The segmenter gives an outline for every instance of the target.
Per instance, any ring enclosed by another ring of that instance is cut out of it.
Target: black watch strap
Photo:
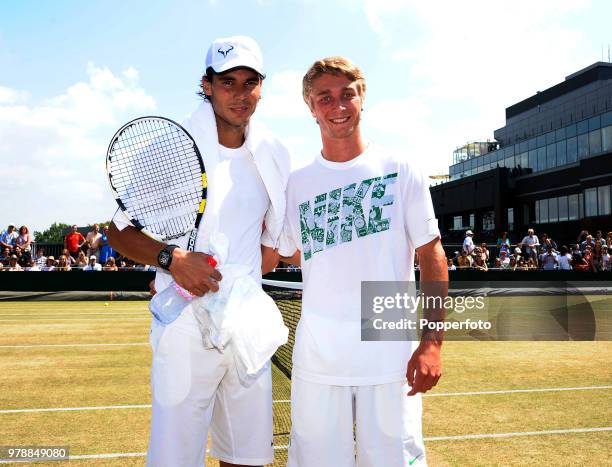
[[[167,245],[158,253],[157,260],[157,265],[166,270],[170,270],[169,269],[172,262],[173,252],[174,248],[178,248],[178,245]]]

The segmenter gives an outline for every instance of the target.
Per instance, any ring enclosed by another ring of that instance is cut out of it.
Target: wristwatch
[[[166,245],[159,253],[157,257],[157,262],[160,267],[168,271],[172,262],[173,252],[174,248],[178,248],[178,245]]]

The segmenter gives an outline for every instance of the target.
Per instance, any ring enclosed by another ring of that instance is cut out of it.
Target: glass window
[[[456,230],[461,230],[463,226],[462,217],[463,216],[454,216],[453,219],[453,229]]]
[[[568,217],[568,197],[566,196],[562,196],[558,198],[558,217],[560,222],[569,220]]]
[[[597,216],[597,188],[589,188],[584,191],[585,201],[585,213],[586,217]]]
[[[537,147],[537,139],[535,138],[531,138],[533,139],[528,140],[528,148],[529,150],[536,149]]]
[[[514,215],[513,208],[508,208],[507,211],[508,226],[508,230],[510,231],[514,230]]]
[[[579,217],[581,219],[585,218],[584,213],[584,197],[583,193],[579,193],[578,197]]]
[[[566,137],[566,128],[564,127],[562,128],[560,128],[555,131],[555,141],[559,142],[560,141],[564,140]]]
[[[577,161],[578,154],[577,137],[572,137],[567,140],[567,162],[569,163],[573,163]]]
[[[576,124],[574,124],[567,127],[566,128],[566,137],[568,138],[576,136],[577,132],[577,129]]]
[[[603,127],[607,126],[612,125],[612,111],[606,113],[601,116],[601,126]]]
[[[475,213],[474,215],[473,213],[469,215],[469,226],[471,229],[475,229]]]
[[[597,188],[598,194],[597,199],[598,197],[598,215],[602,216],[603,215],[610,215],[611,211],[610,198],[610,185],[605,186],[601,186]]]
[[[543,223],[547,223],[548,221],[548,204],[547,199],[543,199],[545,200],[540,200],[540,222]]]
[[[568,220],[577,220],[580,218],[579,199],[579,194],[568,195],[568,209],[569,213]]]
[[[510,156],[505,159],[505,167],[512,168],[516,167],[515,166],[515,160],[514,156]]]
[[[612,125],[602,128],[601,133],[602,131],[602,150],[604,151],[608,151],[612,150]]]
[[[552,131],[545,134],[546,140],[546,145],[551,144],[555,142],[555,133],[556,132]]]
[[[582,134],[577,136],[578,144],[578,158],[580,159],[587,158],[589,154],[589,147],[588,134]]]
[[[541,171],[546,169],[546,147],[542,147],[537,149],[537,171]]]
[[[528,154],[528,167],[532,168],[534,172],[537,171],[537,150],[533,149],[535,150],[530,150]]]
[[[495,220],[494,211],[488,211],[484,213],[483,212],[482,223],[482,229],[485,230],[494,230],[495,226]]]
[[[537,137],[537,142],[536,144],[538,148],[546,145],[546,139],[545,135],[542,135]]]
[[[539,210],[540,206],[540,202],[541,201],[537,200],[535,202],[535,221],[536,223],[540,223],[540,214]],[[525,210],[525,212],[528,212],[528,210]],[[526,205],[525,207],[527,207]]]
[[[556,143],[556,156],[557,166],[562,166],[566,164],[567,163],[566,148],[566,142],[567,141],[563,140]]]
[[[521,167],[524,168],[525,168],[529,167],[528,154],[529,153],[525,152],[521,154]]]
[[[558,201],[556,197],[555,198],[551,198],[548,200],[548,204],[549,222],[558,222]]]
[[[520,152],[527,152],[529,148],[528,149],[528,145],[527,141],[523,141],[525,142],[521,142],[519,148],[520,146]]]
[[[577,134],[580,135],[586,133],[588,133],[588,120],[584,120],[577,123]]]
[[[592,156],[599,153],[602,151],[601,132],[600,128],[589,132],[589,151]]]
[[[546,147],[546,160],[547,158],[546,167],[548,168],[552,168],[556,167],[556,145],[557,144],[553,143]]]
[[[588,122],[589,131],[592,131],[601,128],[601,125],[600,116],[596,116],[589,119]]]

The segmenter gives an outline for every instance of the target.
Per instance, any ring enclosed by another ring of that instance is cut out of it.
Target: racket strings
[[[193,228],[198,206],[202,198],[202,164],[191,140],[181,129],[163,120],[153,119],[139,120],[134,124],[124,129],[114,143],[109,156],[109,170],[113,185],[127,212],[144,225],[153,233],[168,238],[179,236]]]

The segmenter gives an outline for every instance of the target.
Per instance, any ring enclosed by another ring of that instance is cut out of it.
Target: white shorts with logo
[[[222,352],[204,349],[200,330],[189,307],[176,321],[165,327],[153,320],[150,339],[153,350],[151,377],[153,401],[151,431],[147,460],[147,467],[187,467],[204,465],[209,427],[212,435],[211,456],[230,463],[250,465],[261,465],[273,462],[273,447],[271,371],[264,372],[253,385],[247,388],[240,383],[233,361],[233,354],[229,348]]]
[[[288,467],[380,467],[410,467],[427,465],[422,434],[422,403],[420,394],[408,397],[409,387],[406,381],[377,385],[355,386],[332,386],[308,382],[293,376],[291,400],[292,408],[292,423]]]

